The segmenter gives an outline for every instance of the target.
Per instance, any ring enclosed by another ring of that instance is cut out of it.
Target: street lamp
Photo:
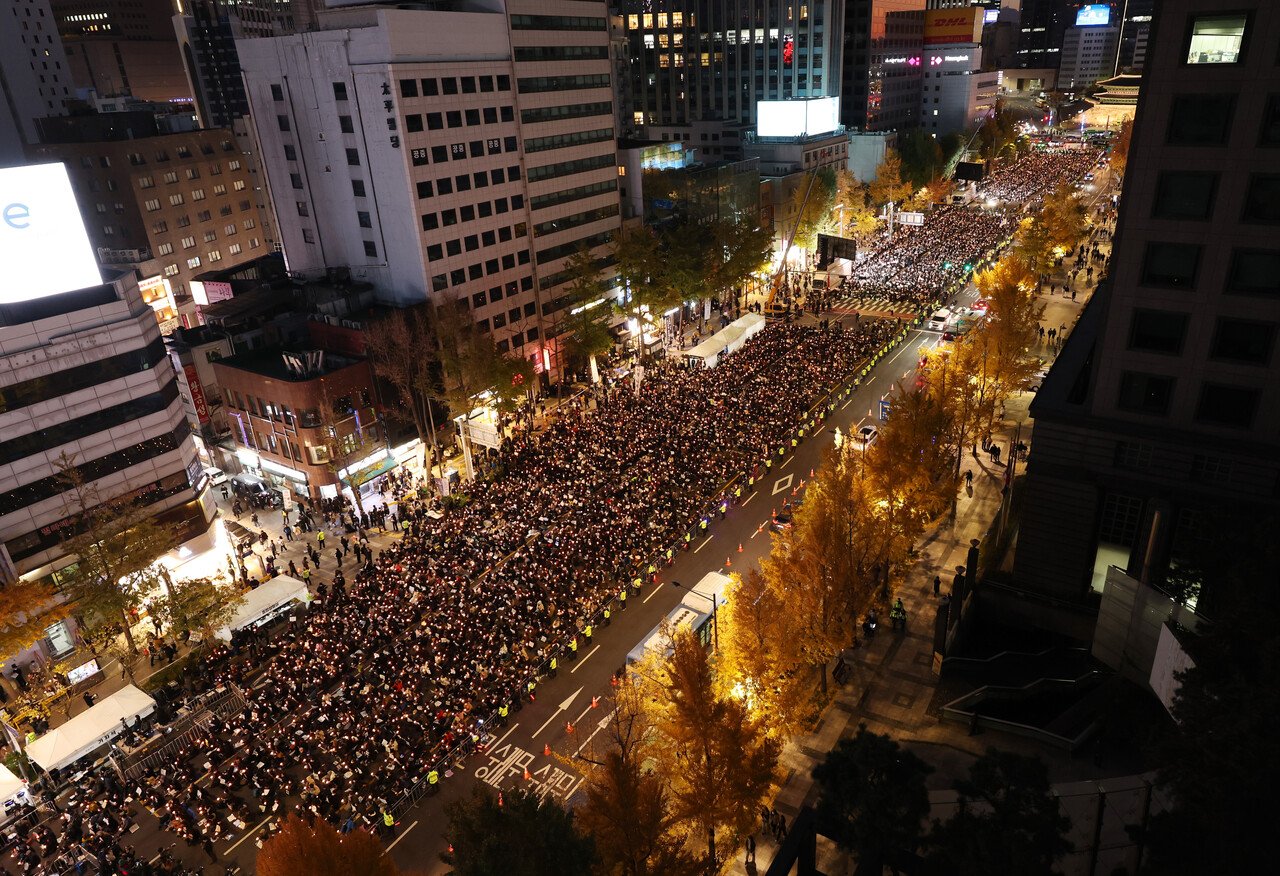
[[[687,592],[691,595],[697,596],[710,602],[712,609],[713,633],[713,651],[718,654],[718,600],[713,597],[698,592],[689,587]],[[673,580],[671,583],[673,587],[678,588],[684,587],[680,582]]]

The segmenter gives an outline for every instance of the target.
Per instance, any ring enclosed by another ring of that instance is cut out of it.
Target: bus
[[[706,648],[711,648],[715,642],[717,614],[727,603],[727,590],[732,581],[729,576],[716,572],[709,572],[684,594],[681,602],[635,646],[627,656],[627,666],[638,661],[651,651],[659,652],[666,657],[672,653],[671,633],[683,627],[691,628],[699,642]]]

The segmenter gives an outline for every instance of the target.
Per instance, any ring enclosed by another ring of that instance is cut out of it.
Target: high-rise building
[[[50,0],[76,87],[95,90],[99,95],[130,94],[140,99],[159,101],[190,100],[191,96],[171,20],[176,11],[176,0]]]
[[[71,73],[50,5],[49,0],[0,0],[0,167],[24,163],[25,147],[40,142],[35,119],[66,114],[66,101],[74,97]]]
[[[237,42],[255,128],[290,270],[307,276],[348,267],[354,280],[373,283],[384,302],[457,302],[493,337],[498,349],[529,357],[540,371],[558,369],[553,336],[562,313],[565,259],[584,247],[606,261],[609,241],[620,223],[607,13],[604,3],[567,0],[509,0],[504,10],[468,1],[413,9],[374,5],[332,10],[320,18],[320,29],[290,36]]]
[[[919,112],[925,0],[847,0],[843,47],[841,101],[842,122],[850,129],[865,131],[885,131],[905,128],[919,123]]]
[[[611,5],[620,15],[627,48],[627,72],[619,87],[629,91],[635,131],[648,137],[665,132],[672,139],[683,139],[699,123],[719,123],[717,127],[754,126],[758,101],[839,96],[845,0],[820,0],[806,4],[679,0],[617,0]]]
[[[1156,0],[1115,0],[1112,14],[1115,22],[1121,29],[1116,66],[1117,72],[1128,71],[1141,71],[1143,64]]]
[[[0,305],[0,452],[0,578],[47,578],[56,584],[59,571],[75,560],[65,554],[64,539],[75,532],[78,519],[58,467],[63,454],[70,458],[84,480],[104,503],[127,500],[178,528],[184,541],[206,530],[216,508],[208,494],[172,367],[151,308],[142,298],[131,270],[100,285],[28,301]]]
[[[1116,22],[1076,24],[1066,29],[1062,46],[1057,87],[1061,91],[1082,91],[1101,79],[1108,78],[1116,72],[1115,65],[1120,39],[1120,28]]]
[[[42,160],[66,163],[90,239],[103,265],[133,266],[144,280],[144,296],[154,302],[158,317],[168,332],[179,323],[188,327],[199,325],[198,303],[191,294],[191,280],[209,268],[228,267],[259,257],[270,249],[246,160],[228,130],[201,130],[165,135],[133,137],[131,129],[121,128],[117,139],[42,144],[30,151]]]
[[[923,51],[920,57],[920,125],[931,134],[939,135],[971,130],[994,108],[1000,76],[995,71],[984,71],[982,47],[980,43],[984,20],[982,8],[974,6],[932,8],[926,11],[923,35]]]
[[[1019,35],[1014,66],[1025,69],[1057,69],[1066,28],[1074,22],[1077,3],[1072,0],[1021,0]]]
[[[1280,356],[1275,345],[1280,324],[1280,204],[1280,67],[1275,63],[1280,7],[1268,0],[1163,0],[1156,18],[1135,121],[1109,276],[1087,307],[1031,406],[1035,428],[1013,571],[1019,587],[1077,604],[1096,592],[1112,566],[1153,584],[1161,583],[1171,560],[1205,532],[1204,521],[1221,512],[1271,514],[1280,509]]]

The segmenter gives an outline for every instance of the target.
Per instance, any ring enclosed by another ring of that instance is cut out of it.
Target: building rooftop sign
[[[0,263],[3,273],[0,283],[0,304],[25,301],[99,285],[103,282],[65,166],[61,162],[0,169]]]

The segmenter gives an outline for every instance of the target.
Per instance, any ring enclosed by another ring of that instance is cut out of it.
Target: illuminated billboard
[[[0,304],[24,301],[99,285],[102,279],[65,166],[61,162],[0,169],[0,271]]]
[[[997,22],[999,18],[1000,10],[998,9],[987,9],[984,14],[984,24],[991,24]]]
[[[932,9],[925,11],[924,38],[924,45],[937,45],[980,42],[984,11],[980,6],[964,8]]]
[[[806,99],[757,101],[757,134],[761,137],[790,137],[819,135],[835,131],[839,125],[839,97],[821,97]]]
[[[1076,26],[1104,26],[1109,24],[1111,11],[1111,7],[1107,4],[1092,4],[1081,7],[1078,11],[1075,23]]]

